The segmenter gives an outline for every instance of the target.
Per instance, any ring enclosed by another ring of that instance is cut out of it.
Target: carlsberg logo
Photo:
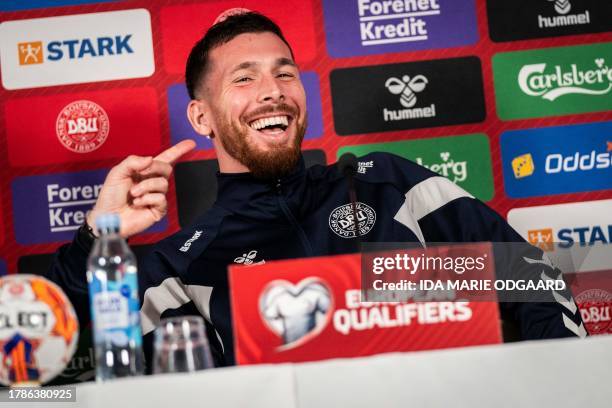
[[[590,69],[583,69],[576,64],[572,64],[568,67],[564,67],[560,65],[556,65],[547,69],[547,63],[530,64],[523,66],[518,75],[518,84],[522,92],[530,96],[541,96],[544,100],[552,101],[564,95],[570,94],[603,95],[608,93],[612,88],[612,72],[606,64],[604,58],[596,58],[594,67]]]

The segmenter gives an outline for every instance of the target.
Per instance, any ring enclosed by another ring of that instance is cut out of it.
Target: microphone
[[[337,164],[338,172],[347,180],[349,195],[355,228],[355,238],[357,239],[358,251],[359,253],[361,249],[361,237],[357,212],[357,197],[354,179],[358,169],[357,157],[352,153],[344,153],[339,159]]]
[[[339,173],[346,177],[352,177],[356,174],[358,166],[357,157],[352,153],[344,153],[339,159],[337,164]]]

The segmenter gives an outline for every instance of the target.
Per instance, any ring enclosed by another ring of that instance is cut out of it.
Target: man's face
[[[250,170],[258,178],[276,178],[284,175],[294,168],[299,158],[301,142],[306,129],[306,98],[297,67],[286,44],[275,34],[266,32],[243,34],[212,50],[209,56],[211,65],[204,83],[204,93],[212,114],[209,120],[213,135],[218,138],[227,153]]]

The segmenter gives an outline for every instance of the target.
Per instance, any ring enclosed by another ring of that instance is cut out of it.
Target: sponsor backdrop
[[[559,239],[611,241],[612,193],[612,2],[599,0],[284,0],[199,0],[123,1],[83,0],[10,0],[0,2],[0,272],[42,272],[45,262],[20,262],[22,258],[53,253],[59,245],[68,241],[94,201],[107,170],[128,154],[151,155],[184,138],[196,138],[199,147],[180,161],[169,195],[169,216],[130,242],[136,245],[150,244],[172,233],[210,205],[214,198],[214,153],[209,142],[193,133],[185,120],[184,63],[190,48],[223,9],[241,6],[266,13],[280,24],[295,52],[307,91],[310,126],[304,143],[308,163],[332,163],[345,149],[361,154],[373,150],[391,151],[415,161],[455,181],[506,217],[509,210],[523,208],[521,222],[533,222],[533,227],[519,225],[526,239],[529,231],[551,229],[537,221],[542,208],[550,208],[550,217],[561,217],[564,211],[543,206],[582,204],[581,211],[589,214],[589,232],[575,232],[587,224],[567,219],[549,222],[573,231],[559,235]],[[195,201],[189,199],[189,185],[199,186],[202,196]]]

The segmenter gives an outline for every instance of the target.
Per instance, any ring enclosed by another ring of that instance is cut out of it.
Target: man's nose
[[[285,99],[281,84],[279,84],[276,78],[272,76],[266,76],[261,79],[258,102],[279,102]]]

